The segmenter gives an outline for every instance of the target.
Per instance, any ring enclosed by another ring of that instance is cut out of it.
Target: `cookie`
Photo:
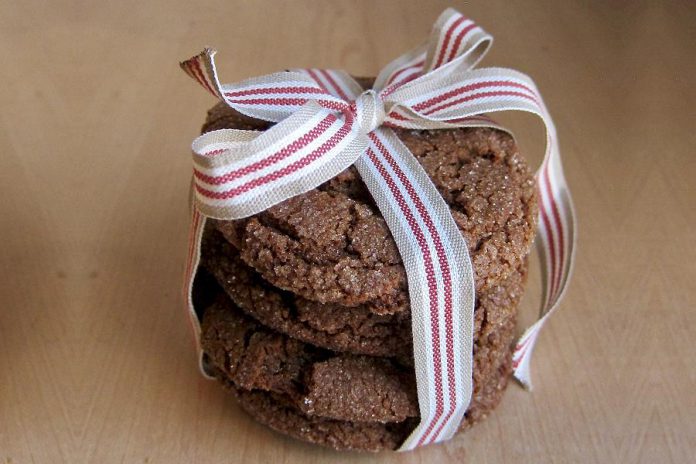
[[[339,450],[369,451],[373,452],[396,449],[407,437],[417,424],[417,419],[411,418],[401,422],[384,423],[374,422],[354,422],[334,420],[316,416],[308,416],[297,409],[292,402],[282,395],[260,391],[251,391],[240,389],[221,371],[214,369],[213,374],[236,396],[239,403],[255,420],[283,434],[305,441]],[[465,414],[460,427],[461,431],[482,420],[498,405],[506,388],[511,369],[511,351],[486,382],[475,386],[469,409]]]
[[[284,395],[291,399],[297,408],[306,414],[347,421],[396,422],[418,415],[415,381],[410,369],[402,368],[389,359],[330,352],[269,330],[242,313],[226,296],[222,295],[205,313],[203,318],[201,344],[211,364],[226,374],[236,386],[245,390],[262,390]]]
[[[397,448],[408,434],[418,424],[414,418],[401,422],[384,423],[374,422],[355,422],[335,420],[314,416],[308,416],[299,411],[285,396],[261,391],[251,391],[239,389],[219,371],[213,371],[214,375],[235,395],[240,406],[257,421],[282,434],[311,443],[325,446],[342,451],[369,451],[374,452]]]
[[[235,249],[220,236],[218,231],[207,229],[202,244],[202,264],[236,304],[244,311],[265,325],[299,340],[336,351],[346,351],[357,354],[394,357],[406,364],[412,363],[410,311],[408,306],[396,314],[374,314],[368,305],[346,307],[334,304],[321,304],[275,288],[242,261]],[[523,293],[526,274],[526,261],[523,266],[502,282],[481,293],[477,299],[475,314],[475,343],[481,335],[486,336],[511,317]],[[482,330],[485,321],[487,327]]]
[[[202,266],[206,269],[239,307],[265,325],[294,338],[333,350],[378,356],[410,357],[410,315],[407,310],[394,315],[374,314],[365,304],[349,308],[334,304],[319,304],[274,287],[265,280],[239,257],[239,253],[214,230],[206,230],[202,244]]]
[[[239,221],[211,221],[240,252],[241,258],[273,285],[320,303],[333,303],[345,306],[371,305],[375,312],[392,313],[404,308],[408,299],[405,271],[395,244],[385,222],[354,167],[350,167],[333,179],[306,193],[285,201],[261,213]],[[396,130],[397,135],[418,159],[451,209],[453,216],[469,247],[474,269],[476,290],[480,292],[506,278],[520,266],[530,247],[534,236],[537,198],[533,175],[509,134],[485,127],[430,131]],[[265,129],[267,124],[252,120],[221,104],[210,111],[203,131],[224,128]]]
[[[203,315],[201,344],[210,364],[222,372],[239,388],[246,390],[259,390],[285,395],[305,415],[355,422],[399,422],[418,415],[415,373],[412,367],[399,365],[396,361],[385,358],[332,352],[299,341],[268,329],[244,314],[225,295],[221,295]],[[508,356],[514,333],[514,318],[487,336],[483,348],[474,353],[474,386],[484,383]]]

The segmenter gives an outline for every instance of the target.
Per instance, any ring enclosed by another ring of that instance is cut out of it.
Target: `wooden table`
[[[579,249],[573,281],[562,308],[542,335],[532,367],[536,386],[531,394],[512,384],[501,406],[483,423],[445,445],[407,454],[343,455],[281,437],[250,420],[217,385],[200,377],[179,293],[187,233],[187,190],[190,173],[189,145],[213,101],[181,72],[176,64],[209,43],[219,47],[220,73],[228,82],[289,67],[339,67],[370,76],[391,59],[422,41],[446,2],[232,1],[9,2],[0,1],[0,302],[0,462],[22,463],[445,462],[489,463],[506,462],[690,462],[696,454],[696,265],[696,201],[694,10],[686,1],[657,7],[656,2],[522,2],[492,1],[455,4],[496,36],[496,45],[484,64],[515,67],[534,76],[555,118],[560,132],[564,161],[579,215]],[[509,121],[531,161],[539,162],[542,128],[533,118],[511,117]],[[539,279],[533,276],[524,309],[526,321],[532,318]]]

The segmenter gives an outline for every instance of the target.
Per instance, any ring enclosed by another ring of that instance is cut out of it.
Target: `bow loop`
[[[452,8],[448,8],[440,16],[433,27],[429,41],[410,52],[394,60],[380,72],[375,82],[374,88],[380,92],[384,99],[400,88],[412,82],[420,81],[428,76],[447,74],[453,70],[468,70],[473,68],[485,55],[492,44],[493,38],[474,22]]]
[[[452,8],[448,8],[440,16],[433,27],[429,44],[423,66],[423,74],[427,74],[451,63],[456,63],[457,68],[471,69],[484,57],[492,43],[492,37],[473,21]]]

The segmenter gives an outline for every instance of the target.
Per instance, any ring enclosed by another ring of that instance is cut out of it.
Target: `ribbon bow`
[[[354,164],[381,212],[395,240],[406,269],[412,315],[414,356],[421,422],[399,449],[403,450],[449,439],[457,430],[472,396],[474,278],[467,246],[453,219],[450,210],[419,163],[390,128],[433,129],[464,127],[492,127],[505,130],[482,114],[508,110],[528,111],[541,117],[547,128],[547,152],[537,175],[540,198],[540,242],[546,268],[544,301],[539,320],[521,336],[513,356],[514,375],[529,388],[529,360],[540,329],[558,304],[568,280],[573,256],[574,217],[571,199],[563,175],[553,122],[533,81],[523,73],[501,68],[473,69],[491,45],[492,36],[452,8],[445,10],[434,25],[430,41],[394,61],[379,73],[372,89],[365,90],[349,75],[341,70],[301,69],[253,78],[234,84],[219,84],[212,49],[208,49],[180,65],[210,93],[244,115],[277,123],[265,132],[224,129],[204,134],[193,142],[195,204],[185,290],[196,337],[200,329],[191,299],[192,280],[199,260],[201,236],[205,217],[231,220],[250,216],[292,197],[310,191]]]

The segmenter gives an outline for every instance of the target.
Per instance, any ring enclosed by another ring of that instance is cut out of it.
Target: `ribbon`
[[[211,48],[180,64],[185,72],[216,97],[244,115],[276,123],[268,131],[219,130],[202,135],[193,142],[194,175],[193,180],[194,204],[184,290],[199,352],[199,324],[191,297],[193,281],[199,261],[201,236],[206,217],[230,220],[247,217],[312,189],[354,164],[375,200],[393,236],[406,269],[412,317],[415,367],[421,422],[402,445],[400,451],[450,439],[456,432],[472,396],[474,280],[468,249],[448,207],[421,166],[390,128],[433,129],[464,127],[489,127],[505,130],[483,114],[516,109],[538,115],[546,125],[547,144],[545,157],[537,174],[540,201],[539,246],[543,255],[545,294],[538,320],[524,332],[513,353],[514,375],[530,389],[529,362],[541,328],[557,307],[568,282],[574,254],[575,221],[571,199],[562,170],[555,128],[535,83],[527,76],[514,70],[499,68],[474,69],[492,43],[492,36],[455,10],[447,8],[435,23],[429,42],[388,64],[379,74],[372,89],[365,90],[348,74],[340,70],[302,69],[257,77],[233,84],[219,84]]]

